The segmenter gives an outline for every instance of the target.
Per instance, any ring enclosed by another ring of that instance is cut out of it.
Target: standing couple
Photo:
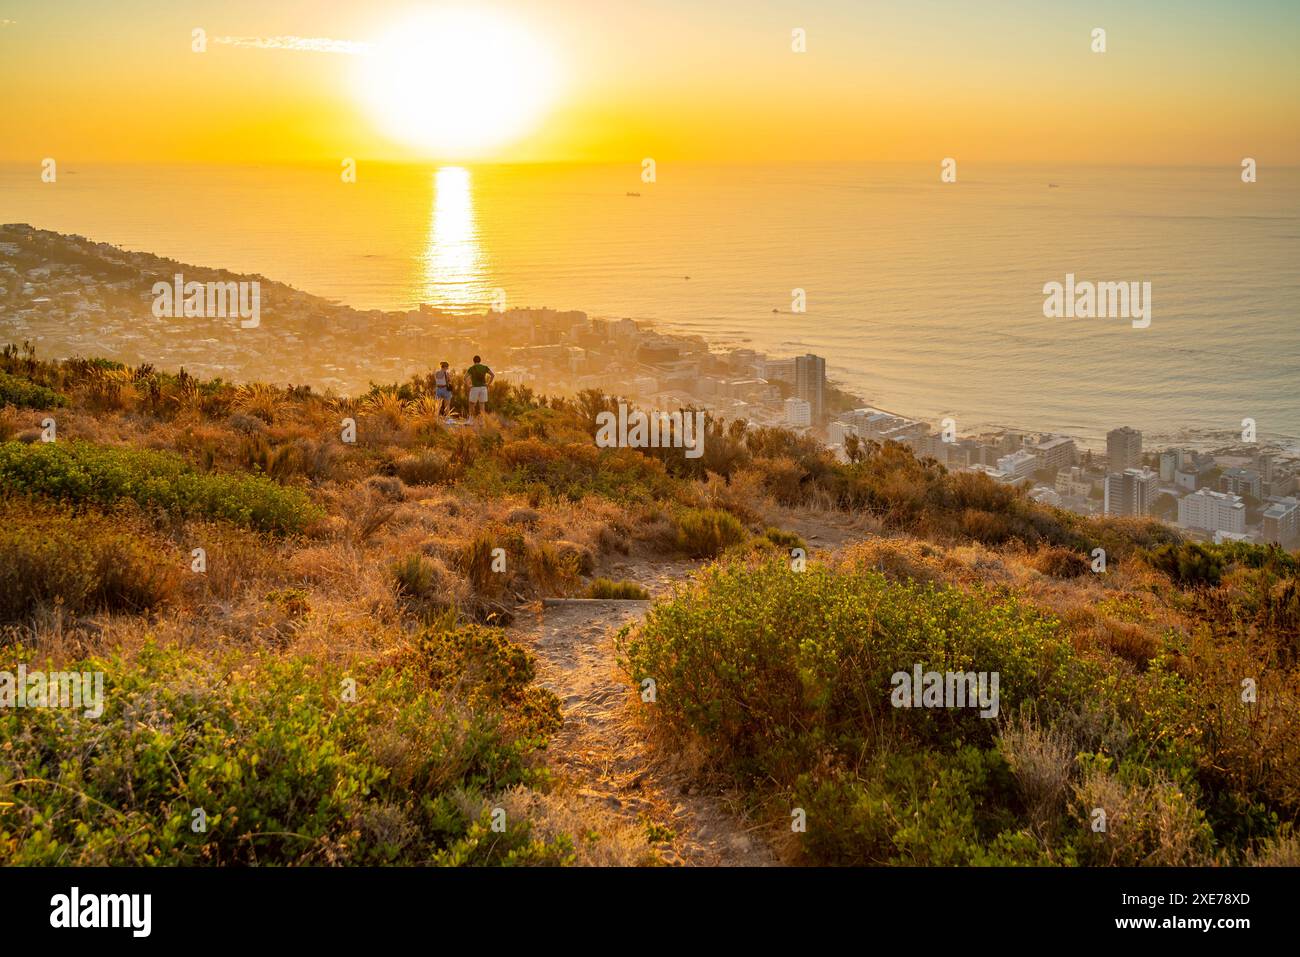
[[[480,356],[474,355],[473,364],[464,375],[469,384],[468,400],[471,417],[481,416],[485,412],[488,399],[488,387],[495,377],[491,369],[482,363]],[[434,372],[435,397],[440,400],[439,415],[446,415],[453,396],[454,386],[454,378],[447,361],[442,361],[438,370]]]

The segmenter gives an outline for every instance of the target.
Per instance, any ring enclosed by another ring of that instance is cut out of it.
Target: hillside
[[[98,358],[51,362],[12,345],[0,357],[0,671],[102,673],[103,714],[63,707],[0,707],[0,864],[1035,864],[1068,865],[1297,863],[1300,751],[1296,689],[1300,618],[1297,557],[1273,548],[1190,544],[1156,521],[1091,520],[1042,506],[982,476],[953,473],[894,444],[861,446],[847,464],[790,432],[710,419],[700,459],[673,449],[598,448],[592,439],[607,396],[549,397],[497,380],[486,422],[441,418],[425,375],[342,399],[326,389],[199,379],[168,362],[129,366]],[[996,715],[961,706],[899,706],[895,680],[912,671],[998,675]]]
[[[286,357],[293,357],[294,381],[351,392],[364,391],[371,380],[403,379],[418,367],[413,358],[458,335],[457,319],[431,310],[406,312],[354,309],[262,277],[180,262],[148,253],[20,224],[0,224],[0,342],[36,341],[45,356],[109,355],[133,364],[152,363],[164,368],[186,367],[193,374],[239,382],[282,377]],[[259,307],[256,325],[245,326],[231,308],[228,315],[156,316],[153,309],[155,283],[174,284],[177,274],[193,283],[258,283]],[[391,352],[377,347],[381,343],[402,343]]]

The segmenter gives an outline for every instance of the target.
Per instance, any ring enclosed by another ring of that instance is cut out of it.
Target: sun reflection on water
[[[475,216],[470,171],[464,167],[449,166],[437,169],[434,179],[435,194],[428,242],[424,255],[422,302],[452,312],[479,311],[490,298],[483,279],[484,260],[478,241],[478,230]]]

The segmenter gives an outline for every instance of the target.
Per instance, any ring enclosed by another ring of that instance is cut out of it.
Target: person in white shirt
[[[434,372],[435,397],[440,400],[439,411],[440,416],[446,415],[453,396],[452,389],[452,375],[447,361],[442,361],[438,370]]]

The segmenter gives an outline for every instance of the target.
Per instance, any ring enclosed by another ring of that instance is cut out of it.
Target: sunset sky
[[[833,0],[802,3],[744,0],[619,3],[573,0],[439,4],[373,0],[363,3],[154,0],[0,0],[0,161],[37,162],[48,156],[73,161],[277,161],[337,159],[536,161],[678,160],[739,161],[933,160],[950,155],[967,161],[1186,164],[1237,163],[1245,155],[1276,166],[1300,163],[1300,3],[1270,2],[980,0],[976,2]],[[434,63],[457,64],[459,88],[434,90],[389,108],[374,70],[387,68],[384,59],[360,52],[423,10],[481,10],[549,65],[534,70],[536,89],[489,56],[466,67],[464,44],[440,51],[434,35],[405,37]],[[475,133],[498,133],[505,140],[484,146],[472,135],[444,148],[402,125],[440,95],[456,97]],[[509,121],[477,109],[487,87],[496,91],[492,108],[513,112]],[[1090,52],[1090,31],[1106,28],[1108,52]],[[791,52],[791,30],[806,30],[807,53]],[[206,30],[207,53],[191,52],[191,30]],[[339,41],[302,51],[288,38]]]

